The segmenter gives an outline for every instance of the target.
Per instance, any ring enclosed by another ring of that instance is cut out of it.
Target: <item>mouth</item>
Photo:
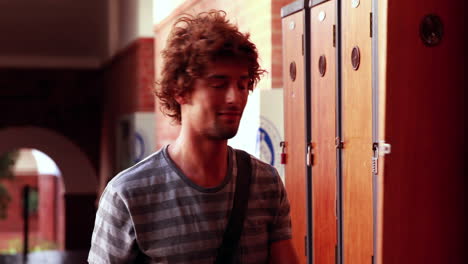
[[[218,115],[225,116],[241,116],[242,113],[237,111],[226,111],[224,112],[219,112]]]
[[[231,121],[237,121],[241,118],[242,114],[241,112],[235,111],[227,111],[223,112],[219,112],[218,115],[220,118]]]

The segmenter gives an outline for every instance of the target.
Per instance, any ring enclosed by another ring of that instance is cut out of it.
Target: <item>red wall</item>
[[[101,147],[100,145],[101,167],[100,175],[101,181],[100,188],[103,189],[108,180],[112,178],[117,173],[115,164],[116,148],[116,134],[117,122],[122,116],[141,111],[151,112],[154,108],[154,100],[152,95],[154,80],[154,42],[153,38],[141,38],[136,40],[130,45],[119,53],[104,67],[103,80],[103,84],[104,88],[103,117],[101,129]]]
[[[9,241],[16,239],[23,240],[23,225],[24,227],[22,200],[23,202],[22,191],[27,184],[32,188],[38,188],[38,211],[30,216],[29,221],[29,230],[30,248],[44,241],[55,243],[61,247],[63,246],[63,232],[59,234],[58,226],[63,224],[63,196],[59,196],[58,189],[61,183],[58,177],[51,175],[45,175],[29,174],[27,175],[18,175],[12,181],[6,180],[2,182],[10,193],[11,199],[8,209],[7,219],[0,221],[0,234],[2,239],[0,241],[0,249],[6,248]]]
[[[272,15],[271,20],[272,26],[271,43],[272,47],[271,60],[271,74],[272,78],[271,87],[274,88],[283,88],[283,79],[282,66],[283,62],[282,27],[281,12],[281,8],[295,1],[287,0],[271,0],[271,9]]]
[[[22,191],[25,186],[28,185],[32,188],[38,188],[38,179],[37,175],[24,175],[20,176],[16,176],[12,181],[6,180],[1,183],[6,187],[11,197],[11,200],[8,207],[7,215],[7,219],[3,220],[0,220],[0,232],[2,232],[2,238],[3,236],[3,232],[15,234],[21,234],[23,229],[23,220],[22,203],[23,199],[22,195]],[[38,214],[33,214],[35,215],[31,215],[29,228],[32,232],[36,233],[38,229]]]
[[[64,199],[58,195],[58,183],[59,185],[58,177],[53,175],[40,175],[39,178],[39,224],[39,236],[43,239],[50,241],[57,241],[58,236],[58,230],[57,230],[59,214],[63,214],[63,208],[59,208],[59,199]]]

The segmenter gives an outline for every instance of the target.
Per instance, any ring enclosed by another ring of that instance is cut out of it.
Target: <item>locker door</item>
[[[305,151],[306,147],[305,124],[304,77],[304,60],[302,48],[303,28],[303,22],[304,18],[303,11],[301,11],[283,18],[282,24],[283,40],[283,60],[284,102],[285,150],[287,156],[285,167],[285,177],[287,193],[291,206],[291,210],[293,241],[296,251],[302,263],[306,263],[305,253],[306,219],[306,176]]]
[[[386,59],[386,95],[384,119],[385,123],[385,141],[391,145],[391,153],[385,156],[384,173],[378,177],[384,177],[384,182],[382,255],[383,263],[467,263],[466,228],[468,221],[466,215],[466,131],[465,124],[467,62],[465,57],[467,48],[466,37],[463,33],[466,28],[466,1],[448,1],[424,0],[409,1],[397,0],[388,2],[388,26]]]
[[[336,187],[336,149],[335,145],[336,129],[336,53],[334,45],[334,28],[336,10],[334,1],[328,1],[311,8],[310,22],[311,26],[311,130],[312,145],[314,156],[314,161],[312,168],[313,238],[313,257],[314,263],[327,264],[335,263],[335,250],[337,242]]]
[[[371,161],[372,155],[372,86],[371,49],[370,22],[371,0],[350,0],[341,2],[341,22],[342,28],[341,32],[342,46],[341,52],[342,68],[342,138],[343,145],[342,156],[342,173],[343,257],[344,263],[371,263],[373,252],[373,186]]]

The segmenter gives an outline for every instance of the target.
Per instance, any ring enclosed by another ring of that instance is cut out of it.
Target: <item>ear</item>
[[[176,95],[175,98],[176,102],[180,104],[181,105],[185,104],[187,103],[187,99],[185,95]]]
[[[175,96],[175,98],[176,102],[180,105],[184,104],[185,102],[184,98],[180,96]]]

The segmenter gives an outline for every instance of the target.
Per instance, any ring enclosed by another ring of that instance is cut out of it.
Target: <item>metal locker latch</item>
[[[379,156],[383,156],[391,153],[391,145],[382,140],[378,143],[374,142],[372,146],[373,153],[372,158],[372,171],[374,174],[378,174],[378,162]]]
[[[373,143],[372,148],[373,152],[372,161],[372,173],[374,174],[378,174],[378,166],[379,148],[379,144],[377,143]]]
[[[281,158],[281,164],[286,164],[286,156],[287,158],[285,151],[285,141],[281,141],[280,144],[281,149],[282,147]]]
[[[378,146],[379,144],[379,150],[380,156],[384,156],[384,155],[392,153],[391,152],[391,145],[382,140],[380,140]]]

